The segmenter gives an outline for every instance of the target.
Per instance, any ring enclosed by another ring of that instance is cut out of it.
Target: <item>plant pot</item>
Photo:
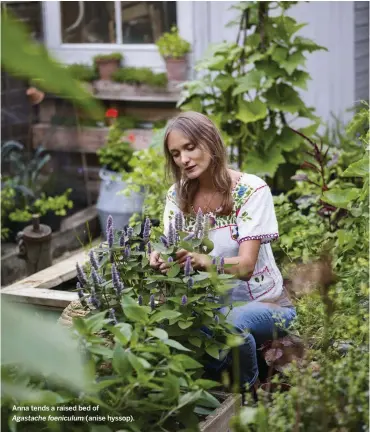
[[[103,80],[111,80],[112,74],[117,71],[120,65],[120,60],[116,59],[112,59],[106,60],[101,59],[101,60],[97,59],[95,62],[98,70],[100,79]]]
[[[106,238],[106,222],[109,215],[113,216],[114,228],[118,230],[123,230],[125,226],[129,223],[129,220],[134,213],[141,213],[144,199],[144,194],[132,192],[130,196],[126,196],[118,193],[124,190],[127,186],[125,182],[121,180],[120,174],[112,171],[101,169],[99,175],[102,181],[100,187],[99,195],[96,207],[98,212],[99,219],[104,238]]]
[[[184,58],[169,58],[165,59],[167,74],[169,82],[170,81],[186,81],[187,77],[187,62],[186,57],[182,57]]]

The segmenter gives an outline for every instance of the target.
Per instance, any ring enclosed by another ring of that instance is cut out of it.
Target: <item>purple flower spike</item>
[[[83,270],[79,264],[77,263],[76,262],[77,277],[82,287],[87,284],[87,279],[85,274]]]
[[[108,231],[107,234],[107,239],[109,248],[111,248],[113,247],[114,239],[113,226],[111,226]]]
[[[125,236],[123,231],[120,237],[119,242],[120,247],[124,247],[125,243]]]
[[[195,234],[194,233],[190,233],[189,235],[184,238],[184,241],[188,241],[194,238],[195,236]]]
[[[118,323],[117,319],[115,315],[115,311],[112,307],[112,309],[110,309],[109,313],[109,317],[112,321],[112,324],[115,325]]]
[[[183,221],[183,216],[182,212],[177,212],[175,216],[175,227],[176,231],[183,231],[183,225],[184,219]]]
[[[152,310],[156,309],[155,308],[155,299],[153,293],[150,297],[150,305]]]
[[[162,236],[161,235],[160,240],[165,247],[168,247],[169,246],[167,238],[164,236]]]
[[[130,240],[133,236],[134,234],[134,231],[132,227],[128,227],[127,231],[127,235]]]
[[[202,229],[203,233],[203,237],[205,237],[207,238],[209,234],[210,224],[210,220],[208,216],[204,218],[204,221]]]
[[[168,263],[172,263],[174,261],[172,257],[169,257],[168,259]]]
[[[186,259],[184,270],[185,277],[186,276],[190,276],[191,272],[192,272],[191,259],[188,255],[188,257]]]
[[[212,258],[212,265],[216,265],[217,261],[216,257]]]
[[[214,319],[217,326],[219,323],[219,316],[217,315],[215,315]]]
[[[100,277],[94,268],[92,268],[91,273],[91,275],[94,285],[98,285],[102,283],[102,281]]]
[[[90,250],[89,255],[91,266],[96,270],[98,270],[98,263],[97,263],[95,255],[93,250]]]
[[[91,296],[90,298],[90,302],[96,309],[100,309],[101,304],[98,298],[94,296],[95,297]]]
[[[224,259],[222,256],[220,259],[220,263],[218,269],[219,273],[222,274],[224,273]]]
[[[111,268],[112,278],[112,282],[115,289],[118,290],[121,283],[120,277],[116,267],[115,264],[112,264],[112,270]]]
[[[168,236],[168,242],[170,246],[174,245],[175,244],[176,234],[175,229],[172,222],[171,221],[169,225]]]
[[[199,208],[197,213],[196,218],[194,229],[195,236],[198,238],[202,229],[203,223],[203,219],[204,219],[202,210]]]
[[[184,294],[181,301],[182,305],[186,305],[188,301],[186,294],[185,296]]]
[[[124,254],[126,258],[129,258],[131,254],[131,250],[130,246],[126,246]]]
[[[187,285],[188,285],[188,289],[191,290],[193,288],[194,284],[194,280],[191,276],[188,280]]]
[[[117,297],[118,296],[120,296],[122,292],[123,288],[124,290],[124,286],[123,282],[120,282],[118,286],[115,289]]]
[[[147,244],[147,252],[149,256],[152,252],[151,244],[149,241]]]
[[[149,218],[147,217],[145,221],[143,232],[143,239],[144,241],[148,241],[150,237],[150,233],[151,223]]]
[[[139,306],[142,306],[143,302],[143,298],[142,295],[139,295],[138,298],[138,302]]]
[[[84,293],[82,289],[79,289],[78,292],[78,296],[81,301],[84,297]]]
[[[107,219],[106,226],[106,231],[108,232],[111,227],[113,227],[113,218],[110,214]]]

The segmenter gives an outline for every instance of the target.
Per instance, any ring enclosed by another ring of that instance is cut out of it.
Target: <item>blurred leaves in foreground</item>
[[[65,385],[77,391],[83,391],[86,387],[86,374],[83,367],[82,359],[78,345],[71,333],[56,322],[55,317],[44,314],[40,316],[31,305],[21,306],[11,302],[2,296],[1,301],[1,336],[1,363],[2,367],[9,365],[18,365],[25,371],[31,374],[49,376],[55,381]],[[2,374],[2,396],[17,397],[25,391],[29,392],[27,384],[14,386],[14,382],[8,382]]]
[[[93,117],[98,119],[102,117],[102,108],[88,91],[77,80],[73,79],[68,70],[51,57],[48,53],[46,48],[42,44],[32,41],[27,32],[26,28],[12,17],[8,10],[1,10],[1,64],[3,69],[16,77],[30,80],[36,86],[61,97],[72,99],[73,102],[84,110]]]

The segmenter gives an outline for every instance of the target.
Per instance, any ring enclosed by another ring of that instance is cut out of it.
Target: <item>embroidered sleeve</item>
[[[167,237],[170,222],[174,219],[176,213],[180,211],[176,203],[176,194],[175,185],[173,185],[168,191],[166,197],[166,203],[163,217],[164,233]]]
[[[249,240],[260,239],[262,243],[268,243],[278,238],[278,226],[274,208],[273,199],[270,189],[267,184],[263,184],[252,192],[241,207],[237,214],[238,242],[240,244],[245,241]]]

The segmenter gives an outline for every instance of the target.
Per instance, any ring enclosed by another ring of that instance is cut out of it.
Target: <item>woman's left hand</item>
[[[176,261],[180,266],[182,269],[185,265],[185,263],[188,256],[191,258],[191,262],[193,269],[198,270],[205,270],[210,264],[211,266],[211,259],[208,255],[196,253],[197,252],[190,252],[186,250],[182,249],[176,253],[176,257],[177,257]]]

